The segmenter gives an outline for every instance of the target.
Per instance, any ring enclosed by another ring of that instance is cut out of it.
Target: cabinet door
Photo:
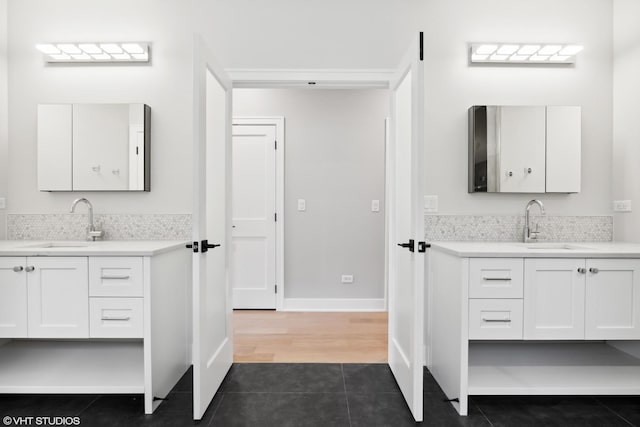
[[[24,268],[26,261],[24,257],[0,257],[0,338],[22,338],[27,337],[27,286],[26,275]]]
[[[32,257],[27,259],[27,269],[32,271],[27,272],[28,292],[28,334],[30,338],[88,338],[89,333],[88,266],[88,261],[86,257]]]
[[[525,259],[524,308],[524,339],[554,340],[559,339],[584,339],[585,335],[584,323],[585,305],[585,274],[578,271],[586,266],[584,259],[540,259]]]
[[[498,179],[500,192],[529,193],[545,193],[545,106],[510,106],[508,107],[499,107],[499,125],[498,148],[499,156]]]
[[[581,107],[575,106],[546,106],[547,115],[546,140],[546,192],[576,193],[580,191],[581,177]]]
[[[589,259],[586,264],[587,268],[586,287],[586,339],[640,339],[640,260],[634,259]]]

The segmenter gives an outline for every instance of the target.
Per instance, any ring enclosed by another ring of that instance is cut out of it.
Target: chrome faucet
[[[524,235],[524,243],[534,242],[538,242],[538,234],[540,233],[538,230],[538,224],[536,224],[535,230],[532,231],[530,228],[530,208],[534,205],[538,205],[540,209],[540,213],[545,216],[545,211],[543,203],[539,200],[535,199],[528,202],[525,209],[525,222],[523,235]]]
[[[77,198],[72,204],[70,211],[70,213],[74,213],[75,209],[78,204],[82,202],[86,204],[88,208],[89,223],[89,227],[87,236],[87,240],[96,241],[104,236],[104,231],[96,230],[94,223],[93,212],[93,208],[91,204],[88,199],[84,198]]]

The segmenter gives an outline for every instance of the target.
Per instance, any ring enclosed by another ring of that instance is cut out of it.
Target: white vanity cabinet
[[[88,338],[89,325],[88,312],[87,259],[68,257],[11,257],[9,258],[0,258],[2,284],[0,284],[0,294],[3,318],[0,328],[0,338]]]
[[[191,252],[184,249],[184,242],[99,242],[73,246],[38,244],[0,241],[0,393],[37,393],[144,394],[145,413],[150,414],[162,401],[191,364],[189,323],[191,270]]]
[[[585,265],[585,259],[545,258],[532,258],[523,260],[525,264],[524,295],[524,339],[531,340],[555,340],[564,339],[568,340],[585,338],[585,273],[583,272]]]
[[[29,257],[24,260],[28,293],[27,299],[28,325],[28,338],[88,338],[89,324],[87,303],[88,299],[88,289],[87,276],[88,266],[86,257]]]
[[[586,300],[585,309],[585,338],[591,340],[640,340],[640,259],[586,259],[585,286]]]
[[[427,300],[427,366],[460,415],[467,415],[468,395],[640,395],[640,245],[593,244],[592,248],[574,250],[529,248],[521,244],[444,242],[432,244],[430,249]]]
[[[525,260],[524,339],[539,340],[640,340],[640,259],[612,259],[532,258]]]
[[[0,257],[0,338],[15,338],[27,336],[27,297],[26,274],[24,271],[24,257]]]

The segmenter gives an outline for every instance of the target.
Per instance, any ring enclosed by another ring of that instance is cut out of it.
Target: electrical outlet
[[[374,212],[379,212],[380,210],[380,200],[372,200],[371,207],[371,211]]]
[[[614,201],[614,211],[617,212],[630,212],[632,211],[631,204],[631,200],[618,200]]]
[[[424,209],[425,213],[437,213],[438,211],[438,196],[436,195],[425,195],[424,198]]]
[[[306,200],[304,199],[298,199],[297,202],[297,210],[300,211],[305,211],[306,209]]]
[[[6,207],[6,199],[4,198],[0,198],[0,209],[5,209]]]
[[[349,284],[354,282],[354,276],[352,275],[342,275],[341,278],[341,282],[344,284]]]

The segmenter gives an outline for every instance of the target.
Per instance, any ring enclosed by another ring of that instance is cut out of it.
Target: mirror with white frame
[[[37,140],[38,144],[38,187],[40,191],[150,191],[150,107],[144,104],[40,104],[38,108]]]
[[[535,193],[576,193],[580,191],[581,173],[581,108],[577,106],[482,106],[472,106],[469,110],[469,149],[468,192]]]

